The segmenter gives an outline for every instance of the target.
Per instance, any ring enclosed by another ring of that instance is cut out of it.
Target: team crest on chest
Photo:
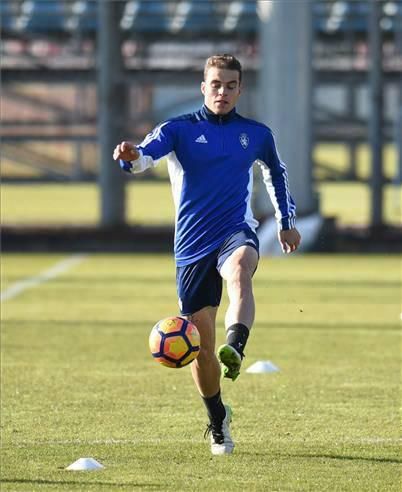
[[[248,147],[249,143],[249,138],[247,134],[245,133],[241,133],[239,137],[239,140],[243,148],[246,149]]]

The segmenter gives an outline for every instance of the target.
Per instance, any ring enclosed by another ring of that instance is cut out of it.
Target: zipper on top
[[[218,121],[219,123],[221,137],[222,145],[222,149],[223,153],[225,151],[224,134],[223,123],[223,119],[222,115],[219,115]]]

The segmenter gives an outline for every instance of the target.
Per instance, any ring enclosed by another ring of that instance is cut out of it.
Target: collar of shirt
[[[200,112],[202,118],[207,120],[213,123],[219,124],[228,122],[232,120],[236,117],[236,108],[233,108],[229,113],[222,115],[218,115],[214,113],[204,104],[201,109]]]

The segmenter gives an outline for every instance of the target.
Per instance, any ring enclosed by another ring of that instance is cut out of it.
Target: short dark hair
[[[213,67],[217,68],[222,69],[234,70],[239,72],[239,83],[242,79],[242,68],[241,64],[237,58],[232,55],[228,54],[223,54],[221,55],[214,55],[208,58],[206,61],[204,69],[204,81],[207,77],[207,73],[209,69]]]

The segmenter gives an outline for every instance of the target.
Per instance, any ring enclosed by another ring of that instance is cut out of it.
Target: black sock
[[[217,394],[211,397],[202,397],[205,405],[207,409],[208,415],[211,422],[220,424],[224,419],[226,415],[226,411],[223,402],[222,403],[220,389]]]
[[[228,327],[227,332],[227,343],[235,348],[243,358],[244,356],[244,348],[246,344],[249,334],[249,330],[244,324],[236,323]]]

